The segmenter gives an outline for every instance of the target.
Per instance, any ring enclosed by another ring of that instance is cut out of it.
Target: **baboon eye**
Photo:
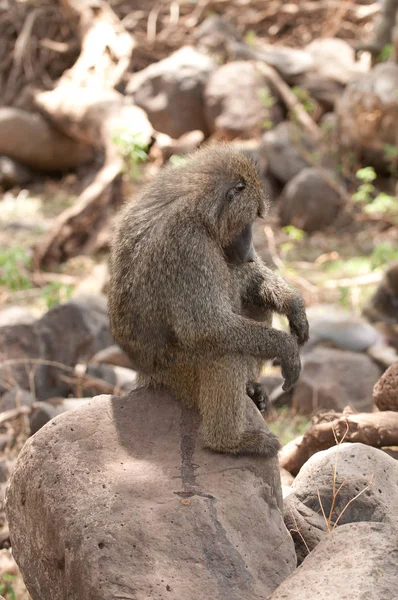
[[[235,196],[240,192],[246,188],[245,181],[241,180],[236,183],[236,185],[228,190],[226,196],[228,201],[232,201]]]

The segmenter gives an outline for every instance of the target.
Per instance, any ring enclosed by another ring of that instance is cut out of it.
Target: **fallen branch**
[[[296,96],[274,68],[262,62],[257,61],[255,64],[260,72],[269,80],[279,94],[289,111],[297,122],[308,134],[314,141],[318,142],[322,136],[321,130],[310,116]]]
[[[308,459],[315,453],[333,446],[343,438],[345,442],[360,443],[379,448],[387,446],[398,446],[398,413],[391,411],[368,413],[351,414],[347,411],[342,414],[328,413],[322,416],[323,420],[315,424],[302,436],[294,440],[282,448],[280,455],[280,465],[295,476]]]
[[[0,413],[0,425],[1,425],[9,421],[14,420],[18,418],[23,415],[27,415],[31,413],[38,405],[37,403],[33,403],[32,405],[28,406],[21,406],[17,408],[8,410]]]

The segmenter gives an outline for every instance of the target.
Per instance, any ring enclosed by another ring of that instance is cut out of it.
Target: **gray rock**
[[[236,456],[218,454],[203,449],[198,414],[183,407],[164,394],[138,390],[123,398],[98,397],[82,408],[59,416],[28,440],[20,455],[7,491],[6,509],[14,555],[33,600],[107,600],[111,598],[132,598],[145,600],[151,597],[205,600],[232,599],[259,600],[268,596],[294,569],[296,560],[292,541],[284,525],[281,510],[281,492],[278,462],[254,456]]]
[[[333,178],[334,174],[321,169],[311,168],[306,168],[292,178],[283,190],[279,203],[279,215],[282,226],[292,225],[307,232],[322,230],[333,222],[339,213],[342,205],[342,201],[338,192],[332,187],[327,179],[327,175]]]
[[[203,109],[203,89],[209,75],[216,65],[211,58],[189,46],[185,46],[164,59],[150,65],[146,68],[132,75],[127,86],[127,93],[131,95],[137,105],[145,110],[154,128],[175,138],[179,138],[184,133],[198,129],[207,134],[207,129]]]
[[[205,88],[205,110],[208,127],[211,133],[216,132],[221,135],[231,138],[238,136],[249,138],[254,136],[266,126],[271,127],[282,120],[283,112],[275,93],[265,77],[252,62],[238,61],[225,64],[212,73]]]
[[[360,443],[344,443],[313,455],[301,469],[290,488],[291,493],[284,498],[284,506],[285,522],[294,538],[299,564],[307,555],[326,535],[326,524],[319,502],[318,491],[326,517],[329,517],[333,499],[333,472],[336,473],[335,490],[343,484],[335,499],[331,522],[331,529],[339,518],[337,527],[348,523],[367,521],[388,523],[398,525],[398,463],[381,450]],[[357,498],[348,504],[359,493]],[[297,534],[298,528],[301,535]]]
[[[1,397],[0,401],[1,409],[4,411],[13,409],[19,406],[31,406],[37,399],[28,391],[20,388],[16,386],[5,393]]]
[[[398,65],[391,62],[385,62],[376,66],[368,73],[350,82],[336,105],[336,111],[338,119],[339,145],[343,151],[355,151],[362,159],[362,164],[370,164],[380,169],[390,166],[386,157],[385,146],[390,145],[395,147],[397,142],[398,96],[396,92],[398,85]]]
[[[57,362],[66,367],[73,367],[79,362],[86,361],[97,352],[113,343],[109,328],[106,301],[104,297],[86,297],[82,296],[49,311],[40,319],[31,324],[24,324],[0,327],[0,348],[7,348],[7,358],[21,360],[33,359],[44,361],[33,363],[35,370],[35,392],[38,399],[43,400],[56,396],[66,396],[72,391],[71,385],[60,377],[65,375],[65,370],[56,366],[47,364],[45,361]],[[13,378],[21,388],[30,390],[29,369],[26,362],[10,366]],[[0,391],[7,391],[0,385]]]
[[[378,523],[352,523],[338,528],[327,536],[296,571],[281,584],[268,600],[382,600],[397,600],[398,572],[396,566],[396,551],[398,544],[398,531],[394,526]]]
[[[263,140],[264,152],[268,162],[270,172],[276,179],[282,183],[287,183],[297,174],[308,166],[305,155],[314,151],[314,147],[310,140],[307,139],[294,124],[287,121],[283,121],[272,130],[263,134]]]
[[[361,412],[371,412],[373,408],[373,387],[380,377],[381,371],[377,365],[366,355],[332,348],[316,347],[303,358],[303,368],[299,380],[294,387],[292,403],[294,408],[301,414],[311,414],[318,409],[331,409],[342,411],[348,405],[355,410]]]
[[[319,344],[333,346],[345,350],[357,352],[365,352],[372,346],[382,342],[382,336],[378,331],[363,318],[340,308],[325,304],[310,307],[307,312],[307,316],[309,321],[311,334],[310,339],[304,348],[305,352]]]

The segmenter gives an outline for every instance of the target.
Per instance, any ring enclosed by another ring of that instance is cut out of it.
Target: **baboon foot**
[[[240,441],[239,447],[236,451],[236,453],[243,454],[247,453],[260,455],[270,457],[275,457],[278,453],[281,447],[280,443],[276,436],[269,431],[263,430],[251,431],[244,432]]]
[[[264,429],[265,430],[253,431],[247,431],[243,433],[238,443],[234,445],[224,444],[217,444],[209,442],[205,443],[205,446],[217,452],[235,454],[256,454],[268,457],[275,457],[280,449],[280,445],[279,441],[274,434]]]
[[[257,382],[249,381],[246,388],[246,393],[251,399],[257,407],[260,412],[265,412],[267,409],[269,397],[263,385]]]

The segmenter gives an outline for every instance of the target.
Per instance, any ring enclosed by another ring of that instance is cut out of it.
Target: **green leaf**
[[[375,171],[373,167],[366,167],[359,169],[356,173],[356,178],[360,180],[369,183],[375,180],[377,176]]]

